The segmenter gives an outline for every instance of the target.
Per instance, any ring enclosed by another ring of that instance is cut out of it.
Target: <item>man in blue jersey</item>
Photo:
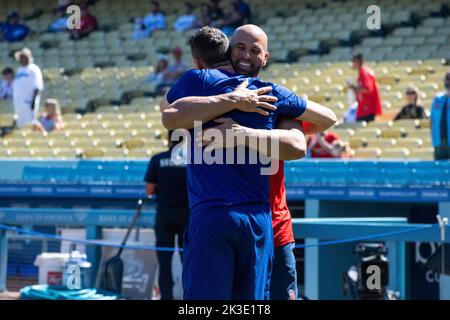
[[[294,248],[295,243],[290,213],[286,201],[286,195],[284,183],[284,161],[279,161],[279,169],[277,173],[270,176],[270,197],[274,238],[274,260],[271,276],[270,299],[283,300],[292,300],[297,298],[297,281]],[[277,122],[277,130],[263,130],[244,127],[230,119],[216,119],[220,124],[212,130],[218,129],[225,134],[230,131],[235,134],[257,136],[280,140],[279,149],[275,159],[286,160],[296,159],[303,151],[301,141],[302,136],[300,129],[305,133],[312,134],[323,131],[333,124],[334,114],[327,108],[308,101],[307,108],[301,117],[303,121],[307,121],[307,125],[302,129],[302,122],[292,119],[282,119]],[[251,77],[256,77],[268,60],[268,37],[262,29],[255,25],[249,24],[237,28],[230,41],[230,62],[237,73]],[[223,94],[218,96],[202,97],[187,97],[174,102],[170,107],[176,110],[181,108],[184,112],[180,125],[188,125],[190,121],[202,116],[196,111],[204,107],[219,113],[227,106],[226,100],[235,101],[236,97],[231,96],[237,92],[230,94]],[[241,88],[237,88],[240,100],[252,91]],[[221,148],[221,144],[214,140],[208,147]],[[206,129],[203,137],[207,137],[210,130]],[[194,112],[195,118],[191,117]]]
[[[273,246],[271,235],[271,219],[269,214],[268,177],[260,174],[260,165],[201,164],[188,165],[188,185],[192,215],[185,236],[185,256],[183,278],[186,299],[262,299],[267,297]],[[166,96],[169,103],[188,96],[218,95],[231,92],[242,83],[243,76],[236,76],[228,61],[228,40],[218,30],[211,28],[203,28],[190,39],[192,53],[198,68],[219,68],[212,70],[192,70],[185,74]],[[226,116],[247,127],[263,130],[272,129],[280,117],[297,118],[305,113],[306,102],[285,88],[270,83],[271,95],[277,97],[276,110],[261,101],[254,100],[257,109],[231,101]],[[166,126],[193,128],[189,121],[198,119],[206,121],[205,127],[216,125],[211,120],[225,112],[204,108],[196,115],[191,113],[189,118],[181,117],[182,109],[169,108],[164,111],[163,121]],[[257,93],[264,93],[270,91],[264,88],[267,84],[258,79],[249,79],[250,88],[263,88]],[[187,120],[185,124],[178,123],[183,120]]]

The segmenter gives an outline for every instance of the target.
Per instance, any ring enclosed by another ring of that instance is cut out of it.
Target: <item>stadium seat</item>
[[[411,159],[426,160],[433,160],[434,158],[434,149],[432,148],[424,148],[420,149],[410,150],[409,158]]]
[[[408,149],[404,148],[393,148],[391,149],[386,149],[382,151],[380,158],[390,158],[401,159],[405,159],[410,155],[410,151]]]
[[[409,138],[415,138],[426,139],[431,137],[431,134],[429,130],[427,129],[415,129],[417,130],[412,130],[408,131],[407,136]]]
[[[102,158],[105,154],[105,150],[103,149],[98,148],[94,149],[90,148],[92,149],[85,148],[87,149],[81,149],[81,153],[80,156],[84,159]]]
[[[368,139],[366,142],[367,147],[372,148],[379,148],[383,150],[394,147],[396,144],[396,140],[394,139]]]
[[[406,136],[406,134],[407,134],[405,129],[401,127],[391,127],[393,128],[384,129],[381,134],[381,137],[384,138],[398,138]]]
[[[284,85],[301,94],[331,107],[341,121],[347,107],[345,79],[357,76],[348,63],[352,53],[360,52],[365,55],[368,64],[376,73],[384,109],[383,115],[368,124],[340,125],[335,128],[341,137],[355,147],[362,147],[367,139],[381,147],[386,143],[379,139],[397,139],[397,147],[410,148],[421,144],[422,149],[431,146],[429,120],[389,122],[404,103],[404,92],[410,83],[417,84],[422,92],[423,105],[429,108],[434,95],[442,89],[442,75],[447,68],[442,62],[442,58],[450,58],[450,19],[439,16],[443,1],[429,2],[420,0],[413,4],[398,0],[385,4],[382,16],[383,23],[393,29],[386,37],[372,36],[360,30],[364,23],[356,9],[358,1],[347,1],[343,3],[323,2],[322,7],[317,3],[299,3],[293,0],[278,2],[271,0],[256,3],[250,0],[256,21],[260,21],[271,37],[271,62],[279,61],[284,62],[299,57],[299,61],[286,64],[272,63],[264,72],[264,78]],[[90,110],[88,102],[98,99],[120,100],[125,92],[135,90],[143,95],[154,87],[138,85],[139,81],[152,72],[160,49],[169,49],[176,44],[189,51],[184,42],[185,37],[193,32],[180,33],[170,30],[157,31],[149,38],[137,42],[130,39],[133,28],[132,19],[150,10],[148,4],[142,1],[128,3],[123,0],[114,0],[109,3],[97,2],[91,8],[109,31],[100,30],[77,42],[68,39],[68,34],[37,33],[27,40],[9,44],[0,43],[1,66],[11,65],[15,61],[7,54],[26,45],[32,49],[38,64],[43,67],[46,88],[42,98],[59,98],[66,126],[63,133],[55,132],[50,134],[49,144],[53,152],[96,141],[98,146],[108,146],[108,140],[145,138],[146,145],[160,144],[162,124],[158,108],[159,98],[136,97],[127,106],[97,105],[96,111]],[[7,137],[32,141],[26,144],[2,142],[10,148],[22,148],[27,145],[40,150],[47,145],[37,133],[26,128],[15,130]],[[128,124],[120,119],[96,117],[97,113],[125,113],[123,119],[140,119],[140,111],[148,112],[149,103],[152,107],[148,120]],[[43,31],[54,18],[53,14],[49,11],[35,19],[26,20],[35,30]],[[11,105],[0,101],[0,127],[12,125]],[[169,25],[176,17],[180,7],[172,3],[162,3],[164,10],[168,10],[166,19]],[[127,54],[145,54],[145,59],[134,61],[127,59]],[[355,35],[361,37],[361,43],[353,47],[346,47]],[[323,44],[331,48],[328,54],[310,54],[321,49]],[[117,65],[94,68],[94,64],[111,62]],[[274,14],[275,4],[279,11],[285,8],[284,16]],[[88,113],[82,117],[75,114],[75,110]],[[414,16],[418,17],[417,22],[410,19]],[[106,8],[111,14],[104,14]],[[352,127],[353,132],[345,130]]]
[[[353,158],[370,158],[374,159],[379,158],[382,152],[379,148],[359,148],[361,149],[354,150]]]
[[[377,128],[363,128],[358,130],[357,130],[355,134],[356,137],[365,137],[366,139],[377,138],[381,136],[382,132],[383,131]]]
[[[396,140],[396,147],[401,148],[405,148],[411,151],[421,147],[423,144],[423,140],[418,138],[401,138]]]
[[[363,147],[367,145],[367,138],[361,137],[353,137],[349,139],[349,144],[352,149],[357,149]]]

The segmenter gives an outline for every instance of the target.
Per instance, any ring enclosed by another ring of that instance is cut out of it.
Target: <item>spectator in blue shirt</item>
[[[162,84],[164,80],[164,75],[167,70],[168,66],[168,62],[167,58],[163,57],[161,57],[158,61],[154,72],[147,77],[144,81],[144,82],[153,84],[157,86]]]
[[[166,28],[165,17],[163,13],[160,9],[159,2],[155,1],[152,1],[152,7],[151,12],[142,19],[138,17],[135,21],[135,29],[133,35],[133,39],[136,40],[147,38],[156,30],[161,30]]]
[[[21,41],[26,38],[29,33],[30,33],[30,29],[25,25],[20,23],[20,17],[19,13],[14,11],[15,12],[10,13],[7,18],[5,23],[0,24],[0,41],[4,40],[5,41],[10,42]]]
[[[252,17],[252,15],[250,7],[247,3],[242,0],[235,0],[234,3],[237,7],[239,12],[243,18],[244,19],[244,23],[251,23]]]
[[[12,85],[14,78],[14,72],[12,68],[6,67],[8,68],[3,69],[2,72],[3,80],[0,80],[0,100],[12,100]]]
[[[439,160],[450,159],[450,131],[448,125],[450,122],[450,70],[446,75],[444,79],[445,92],[439,93],[434,98],[431,109],[431,124],[432,142],[435,152],[435,160]]]
[[[177,31],[184,31],[188,29],[192,29],[195,26],[197,18],[193,13],[193,7],[191,3],[185,1],[184,6],[184,14],[180,15],[175,22],[173,26],[173,28]]]
[[[55,32],[66,31],[67,29],[67,19],[66,14],[64,9],[59,9],[57,12],[57,19],[51,23],[48,27],[48,31],[51,32]]]

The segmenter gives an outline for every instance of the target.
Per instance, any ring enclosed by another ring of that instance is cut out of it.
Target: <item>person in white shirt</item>
[[[159,7],[159,3],[156,1],[152,1],[152,7],[151,12],[142,19],[137,17],[135,20],[135,24],[133,36],[133,40],[139,40],[144,38],[148,38],[155,30],[161,30],[166,28],[165,19],[164,14],[160,11]]]
[[[349,89],[347,90],[348,108],[344,115],[344,123],[355,123],[357,119],[356,114],[357,116],[357,111],[358,103],[356,99],[356,96],[353,90]],[[349,78],[347,81],[348,86],[349,86],[353,85],[353,81]]]
[[[19,128],[32,123],[37,117],[39,110],[40,98],[40,94],[44,88],[43,76],[39,67],[34,62],[31,50],[27,48],[22,49],[14,54],[15,59],[20,62],[21,66],[16,72],[13,83],[13,104],[16,120],[16,126]]]
[[[6,68],[2,70],[2,75],[4,79],[0,81],[0,100],[7,100],[12,99],[12,84],[14,77],[14,72],[12,68]]]
[[[179,31],[185,31],[185,30],[193,28],[196,22],[196,16],[192,13],[193,9],[193,5],[188,2],[184,2],[184,8],[185,14],[178,17],[173,26],[174,30]]]

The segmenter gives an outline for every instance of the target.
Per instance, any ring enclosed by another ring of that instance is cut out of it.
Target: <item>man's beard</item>
[[[237,62],[230,61],[235,71],[236,72],[242,75],[244,75],[250,77],[257,77],[260,72],[262,68],[262,65],[257,66],[247,61],[239,60],[235,61]],[[249,66],[247,67],[243,67],[239,65],[241,61],[249,64]]]

